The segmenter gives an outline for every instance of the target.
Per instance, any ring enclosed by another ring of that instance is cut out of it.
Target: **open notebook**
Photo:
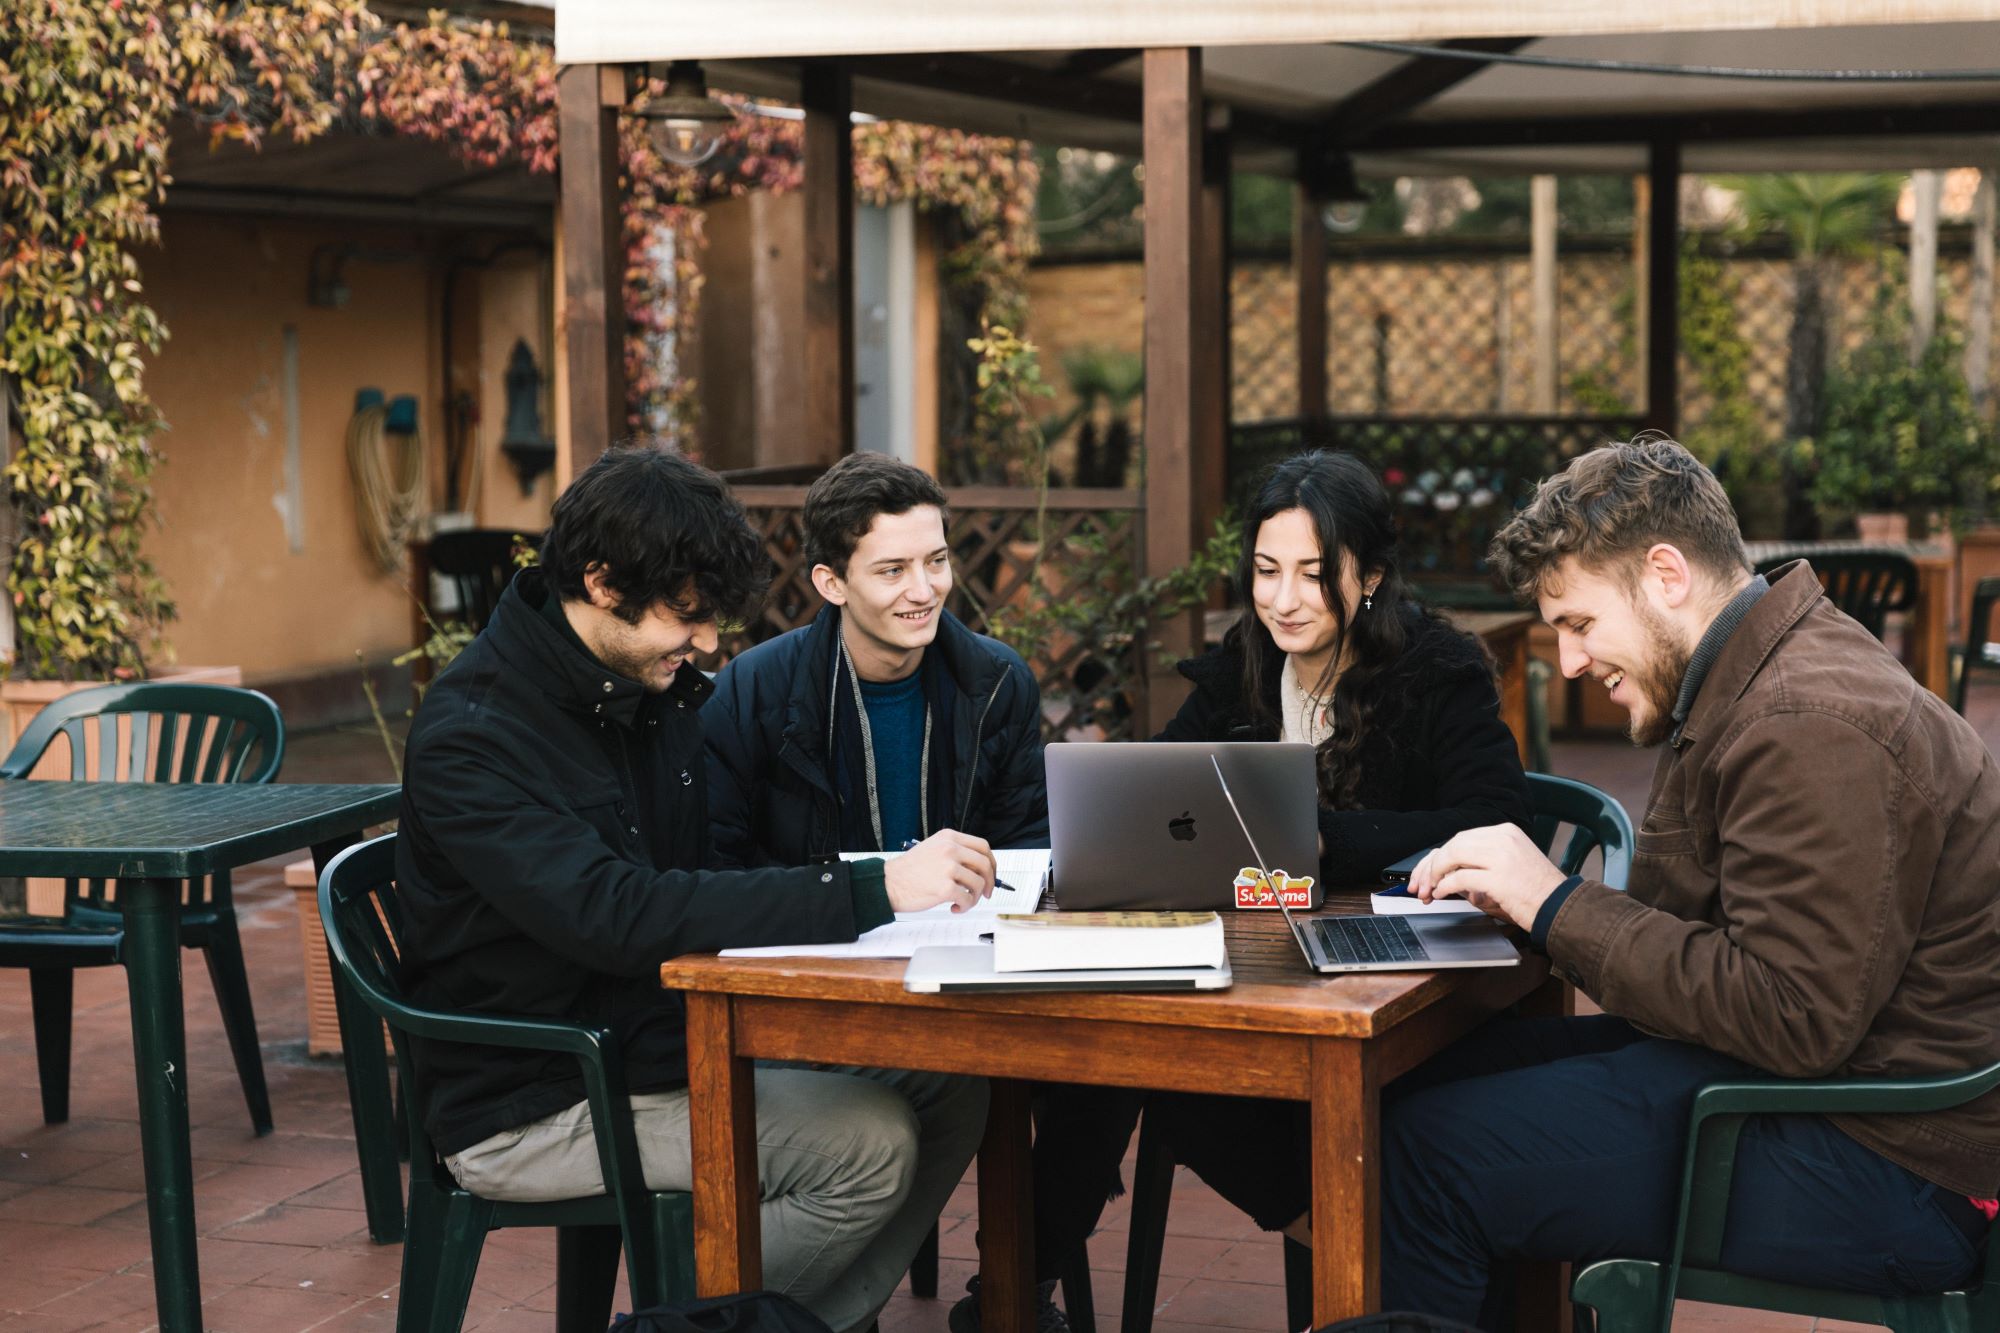
[[[853,942],[745,947],[721,950],[724,957],[909,958],[920,947],[943,945],[975,945],[992,930],[993,918],[1002,913],[1029,913],[1040,907],[1051,857],[1048,849],[1004,849],[995,852],[998,879],[1014,887],[1001,889],[964,912],[954,913],[947,902],[922,912],[899,914],[896,920],[868,932]],[[843,853],[841,860],[892,859],[895,854]]]

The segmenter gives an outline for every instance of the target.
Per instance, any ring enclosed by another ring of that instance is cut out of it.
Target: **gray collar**
[[[1677,725],[1669,743],[1678,747],[1684,726],[1703,682],[1735,630],[1755,605],[1770,589],[1766,576],[1757,573],[1719,612],[1700,640],[1691,656],[1680,687],[1672,715]]]

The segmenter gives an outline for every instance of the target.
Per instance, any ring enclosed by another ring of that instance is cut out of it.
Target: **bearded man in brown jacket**
[[[1755,577],[1720,483],[1678,443],[1644,437],[1592,451],[1549,480],[1494,541],[1495,567],[1556,631],[1564,675],[1589,678],[1629,713],[1632,740],[1661,751],[1626,893],[1558,869],[1514,826],[1467,831],[1439,848],[1412,877],[1418,897],[1459,895],[1521,927],[1604,1015],[1497,1023],[1397,1085],[1383,1115],[1383,1302],[1504,1328],[1488,1279],[1496,1259],[1668,1258],[1691,1096],[1707,1082],[1751,1075],[1889,1077],[1961,1072],[2000,1061],[2000,767],[1977,733],[1914,680],[1869,632],[1833,607],[1804,561]],[[1918,1115],[1754,1117],[1741,1138],[1722,1259],[1731,1272],[1883,1293],[1950,1289],[1973,1274],[2000,1182],[2000,1093],[1954,1109]]]

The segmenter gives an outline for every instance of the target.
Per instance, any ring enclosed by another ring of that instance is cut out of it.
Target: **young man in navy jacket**
[[[759,645],[733,660],[717,678],[715,700],[705,714],[714,844],[719,864],[748,867],[834,861],[840,852],[897,851],[943,828],[955,828],[997,847],[1047,847],[1048,823],[1038,684],[1019,655],[996,640],[973,633],[944,608],[953,586],[946,497],[934,479],[910,463],[864,451],[841,460],[810,487],[804,505],[805,554],[825,606],[811,624]],[[1046,1333],[1066,1327],[1044,1283],[1037,1328]],[[969,1296],[953,1312],[954,1328],[967,1328],[978,1302]]]
[[[698,712],[713,689],[688,658],[716,647],[718,617],[743,618],[761,598],[768,561],[738,506],[716,476],[670,451],[647,447],[613,450],[592,465],[557,499],[538,567],[517,574],[485,630],[436,681],[416,713],[407,749],[396,870],[406,918],[403,978],[417,1003],[458,1010],[579,1019],[619,1032],[645,1179],[655,1189],[692,1188],[684,1014],[678,993],[661,989],[657,969],[667,958],[731,946],[845,941],[906,911],[990,893],[993,863],[985,842],[945,828],[899,861],[712,871]],[[756,1079],[765,1282],[799,1299],[840,1333],[866,1327],[886,1300],[978,1145],[985,1116],[984,1082],[896,1072],[758,1068]],[[579,1070],[567,1056],[425,1041],[416,1046],[415,1109],[459,1182],[484,1198],[532,1202],[602,1193],[604,1189]]]

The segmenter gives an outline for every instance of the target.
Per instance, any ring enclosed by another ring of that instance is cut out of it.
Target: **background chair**
[[[1835,605],[1880,639],[1884,636],[1886,614],[1907,611],[1915,605],[1918,577],[1916,567],[1908,557],[1891,552],[1865,551],[1840,551],[1812,553],[1809,563]],[[1786,555],[1757,562],[1756,572],[1767,575],[1798,557]]]
[[[394,882],[394,833],[349,848],[326,867],[318,889],[319,909],[335,968],[356,997],[390,1026],[401,1085],[415,1087],[409,1040],[414,1037],[470,1044],[564,1052],[581,1065],[607,1194],[549,1203],[523,1204],[487,1200],[460,1188],[437,1153],[413,1107],[408,1118],[411,1174],[397,1333],[453,1333],[461,1327],[487,1232],[506,1227],[558,1227],[558,1329],[565,1333],[602,1330],[609,1324],[621,1239],[635,1309],[694,1297],[691,1194],[649,1191],[644,1184],[620,1049],[611,1031],[577,1023],[436,1011],[408,1004],[395,977],[404,917]]]
[[[514,548],[517,534],[511,529],[462,529],[437,532],[427,546],[429,570],[447,581],[456,591],[458,610],[447,614],[476,630],[483,629],[515,571]],[[429,604],[428,588],[419,588],[419,595]]]
[[[2000,606],[2000,577],[1981,579],[1976,583],[1970,606],[1965,642],[1959,654],[1952,698],[1953,708],[1964,716],[1970,676],[1974,670],[2000,670],[2000,644],[1990,641],[1992,616],[1996,606]]]
[[[1668,1333],[1676,1298],[1886,1326],[1897,1333],[1987,1333],[2000,1328],[2000,1227],[1989,1230],[1980,1285],[1971,1289],[1928,1295],[1888,1297],[1805,1287],[1733,1275],[1718,1268],[1738,1138],[1747,1116],[1771,1114],[1891,1114],[1941,1110],[1962,1104],[2000,1085],[2000,1063],[1975,1072],[1939,1078],[1903,1080],[1749,1080],[1712,1083],[1694,1097],[1682,1191],[1671,1259],[1666,1263],[1628,1259],[1603,1260],[1578,1272],[1572,1287],[1573,1301],[1596,1311],[1599,1333]]]
[[[187,683],[139,683],[82,690],[53,701],[27,727],[0,767],[0,779],[26,779],[60,733],[68,741],[71,780],[266,783],[276,777],[283,759],[284,729],[278,707],[262,693],[227,686]],[[107,880],[66,880],[62,917],[0,916],[0,966],[28,968],[43,1112],[47,1124],[67,1121],[74,969],[122,963],[124,925]],[[203,952],[255,1131],[259,1136],[272,1130],[272,1117],[228,873],[188,883],[179,922],[181,944]]]
[[[1623,892],[1629,879],[1635,836],[1630,818],[1616,798],[1586,783],[1541,773],[1530,773],[1531,834],[1544,851],[1552,849],[1563,827],[1571,831],[1555,861],[1568,874],[1580,873],[1593,849],[1603,852],[1602,881]],[[1149,1333],[1155,1304],[1175,1162],[1146,1117],[1142,1116],[1133,1186],[1124,1293],[1123,1333]],[[1287,1237],[1283,1242],[1288,1328],[1295,1331],[1312,1326],[1310,1250]]]

